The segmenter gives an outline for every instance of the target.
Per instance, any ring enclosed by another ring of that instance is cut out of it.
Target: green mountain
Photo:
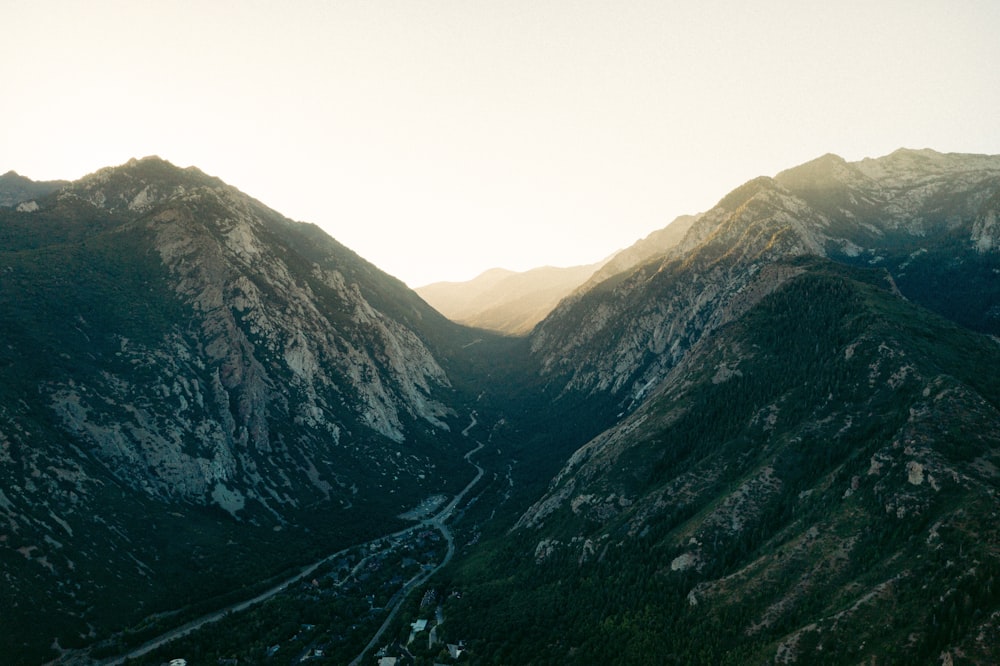
[[[696,221],[678,246],[637,269],[607,279],[561,304],[535,331],[530,341],[551,395],[587,395],[593,404],[612,402],[620,421],[576,451],[542,495],[508,531],[476,547],[446,584],[462,593],[445,607],[450,637],[463,639],[478,663],[883,663],[995,663],[1000,611],[997,517],[1000,482],[1000,347],[995,337],[998,261],[995,223],[1000,163],[997,157],[943,155],[927,151],[900,151],[888,157],[851,164],[833,156],[739,187]]]
[[[15,663],[41,663],[57,650],[87,646],[156,612],[196,609],[213,598],[239,593],[295,565],[402,524],[396,516],[431,495],[453,493],[465,483],[467,442],[461,438],[472,393],[468,367],[492,339],[450,323],[404,286],[309,224],[293,222],[197,169],[180,169],[155,157],[97,172],[37,200],[37,207],[0,210],[0,541],[5,582],[0,597],[6,611],[0,641]]]
[[[137,658],[154,666],[184,654],[194,663],[370,663],[376,650],[365,647],[383,621],[382,655],[414,664],[995,663],[1000,659],[998,497],[1000,486],[1000,226],[1000,157],[905,150],[852,164],[832,155],[742,185],[699,216],[680,218],[585,277],[527,336],[507,337],[451,323],[416,294],[311,225],[291,221],[215,178],[153,158],[132,161],[0,209],[0,567],[1,643],[10,664],[98,664],[200,616],[253,597],[332,553],[344,554],[268,600]],[[414,507],[440,505],[456,498],[432,520]]]
[[[998,631],[996,494],[1000,481],[1000,381],[982,368],[1000,368],[1000,346],[901,299],[881,274],[808,259],[775,265],[793,276],[734,320],[693,346],[636,411],[574,453],[545,495],[523,514],[512,531],[470,558],[451,584],[464,592],[448,613],[451,628],[484,662],[547,663],[562,659],[577,663],[860,663],[872,658],[923,664],[950,650],[976,656],[983,664],[995,657],[995,643],[980,640]]]
[[[32,202],[33,198],[42,197],[67,185],[68,181],[35,181],[20,175],[12,170],[0,176],[0,207],[15,207],[22,204],[22,208],[34,209],[37,204]]]

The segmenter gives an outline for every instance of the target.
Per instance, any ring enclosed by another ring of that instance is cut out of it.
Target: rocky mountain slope
[[[832,156],[741,186],[695,222],[681,243],[661,257],[567,299],[535,330],[531,343],[555,400],[587,394],[595,406],[611,400],[621,421],[580,448],[511,532],[483,546],[450,581],[464,593],[452,606],[453,628],[482,660],[508,663],[868,663],[995,662],[1000,613],[997,492],[1000,488],[1000,347],[995,336],[998,257],[992,236],[1000,183],[1000,158],[902,150],[884,158],[851,164]],[[949,277],[947,299],[935,290],[943,274]]]
[[[459,487],[466,472],[459,432],[468,421],[461,384],[467,381],[454,352],[483,337],[449,323],[400,282],[384,274],[312,225],[292,222],[215,178],[152,157],[97,172],[27,205],[0,212],[0,377],[0,551],[6,579],[0,603],[14,612],[0,639],[4,645],[40,640],[65,648],[85,643],[128,621],[141,608],[165,610],[272,575],[283,565],[372,529],[429,495]]]
[[[606,262],[583,284],[579,287],[578,292],[585,292],[602,282],[615,277],[629,273],[633,269],[649,261],[662,256],[681,242],[692,225],[696,222],[700,215],[684,215],[677,218],[663,228],[652,232],[629,247],[617,252]]]
[[[453,564],[411,597],[395,621],[404,646],[413,620],[434,613],[441,644],[461,642],[473,663],[997,663],[999,642],[1000,382],[999,237],[1000,157],[905,151],[853,164],[831,155],[739,187],[702,215],[679,220],[620,255],[559,304],[527,337],[503,337],[451,323],[416,294],[310,225],[293,222],[216,179],[154,158],[130,162],[0,209],[0,480],[1,644],[23,664],[115,653],[121,643],[243,598],[300,564],[398,528],[400,513],[432,495],[449,496],[469,482],[470,428],[483,445],[475,458],[483,476],[451,524]],[[260,610],[253,621],[291,646],[302,624],[279,605]],[[413,646],[414,663],[454,662],[447,652]],[[210,659],[247,659],[236,640]],[[373,602],[358,598],[350,607],[375,623]],[[292,663],[305,652],[282,651],[273,663]]]
[[[619,274],[562,303],[534,334],[531,344],[553,386],[563,391],[611,392],[626,406],[639,400],[703,335],[739,317],[748,307],[789,278],[788,272],[774,267],[777,260],[806,255],[832,258],[854,265],[884,268],[907,297],[985,332],[1000,333],[995,243],[1000,157],[944,155],[927,151],[899,151],[885,158],[852,164],[830,155],[770,178],[760,177],[738,188],[697,219],[680,243],[635,271]]]

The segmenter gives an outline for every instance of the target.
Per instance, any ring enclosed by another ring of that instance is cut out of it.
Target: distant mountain
[[[417,288],[416,292],[440,312],[452,320],[470,326],[516,335],[526,335],[567,296],[627,271],[662,254],[680,242],[698,216],[681,216],[665,228],[652,232],[647,237],[595,264],[566,268],[542,267],[523,272],[515,272],[502,269],[492,269],[467,282],[440,282]]]
[[[832,155],[736,189],[694,222],[682,240],[659,259],[595,284],[566,300],[535,329],[530,342],[555,403],[576,395],[618,411],[618,422],[575,452],[548,488],[508,533],[478,547],[451,580],[463,593],[445,612],[451,628],[484,663],[878,663],[996,662],[1000,620],[1000,537],[995,518],[1000,509],[1000,414],[997,210],[1000,193],[1000,157],[901,150],[881,159],[850,163]]]
[[[555,307],[561,299],[585,282],[603,263],[565,268],[543,267],[523,272],[515,272],[502,269],[492,269],[467,282],[440,282],[417,288],[416,292],[432,306],[451,320],[470,326],[516,335],[525,335]]]
[[[31,200],[35,198],[44,196],[68,184],[68,181],[35,181],[20,175],[12,170],[0,176],[0,207],[14,207],[22,203],[29,208],[33,207]]]

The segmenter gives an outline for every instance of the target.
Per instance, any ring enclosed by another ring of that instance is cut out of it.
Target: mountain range
[[[0,206],[7,207],[12,207],[22,204],[30,208],[32,199],[42,196],[57,190],[67,185],[69,181],[34,181],[13,171],[0,175]]]
[[[594,274],[601,264],[592,264],[565,268],[544,267],[518,272],[498,268],[489,270],[467,282],[439,282],[416,288],[415,292],[437,310],[452,320],[470,326],[515,335],[525,335],[569,294]]]
[[[283,572],[404,527],[404,512],[426,499],[470,489],[467,454],[475,441],[483,477],[454,520],[455,559],[415,594],[402,595],[399,615],[387,628],[402,646],[428,595],[436,599],[441,646],[393,648],[412,663],[454,662],[458,641],[472,663],[996,663],[1000,621],[998,501],[1000,486],[1000,157],[903,150],[853,163],[830,155],[735,188],[707,212],[681,218],[598,266],[521,274],[493,271],[460,288],[410,290],[310,224],[293,222],[215,178],[151,157],[72,181],[35,188],[19,177],[0,180],[0,374],[0,559],[5,573],[3,643],[16,663],[91,663],[162,627],[249,595]],[[227,644],[208,650],[210,627],[170,649],[200,650],[204,658],[293,664],[289,651],[268,654],[233,627]],[[310,623],[333,663],[339,630]],[[277,631],[289,608],[276,603],[258,610]],[[438,298],[465,302],[442,311],[470,326],[453,323],[432,307]]]
[[[681,216],[666,227],[656,231],[604,260],[593,264],[563,268],[545,267],[519,272],[499,268],[491,269],[466,282],[439,282],[416,288],[416,292],[433,307],[453,321],[473,327],[486,329],[512,335],[526,335],[564,299],[579,289],[586,290],[596,284],[639,265],[665,252],[680,241],[697,216]]]

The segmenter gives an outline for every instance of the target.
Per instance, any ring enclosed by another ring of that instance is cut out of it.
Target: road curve
[[[239,612],[269,599],[293,584],[307,578],[322,565],[339,557],[358,546],[354,545],[336,552],[302,569],[297,573],[251,598],[231,605],[208,614],[167,632],[122,655],[97,662],[102,666],[119,666],[127,660],[142,656],[172,641],[187,635],[206,625],[219,621],[229,614]],[[365,650],[351,663],[355,665],[382,635],[412,588],[422,584],[451,561],[454,551],[451,532],[445,524],[454,509],[470,490],[482,477],[484,469],[471,461],[471,456],[483,448],[484,444],[480,443],[462,457],[477,469],[476,476],[447,505],[431,518],[424,520],[422,524],[439,530],[447,542],[448,547],[445,558],[437,567],[413,578],[405,584],[399,600]],[[400,536],[412,530],[413,525],[393,533],[377,537],[361,545],[365,546],[371,543]],[[471,415],[471,422],[461,434],[465,435],[477,423],[475,414]]]
[[[469,491],[479,482],[484,473],[481,466],[471,461],[471,457],[485,446],[479,442],[476,447],[465,454],[463,458],[475,467],[477,472],[473,479],[443,508],[430,519],[423,523],[440,531],[447,544],[447,550],[444,559],[433,569],[416,576],[406,583],[400,592],[398,600],[378,630],[358,656],[350,662],[350,666],[358,666],[366,654],[375,647],[392,622],[413,588],[422,585],[451,561],[455,550],[452,534],[446,523],[453,511],[464,498]],[[463,436],[477,423],[473,413],[472,422],[463,432]]]

